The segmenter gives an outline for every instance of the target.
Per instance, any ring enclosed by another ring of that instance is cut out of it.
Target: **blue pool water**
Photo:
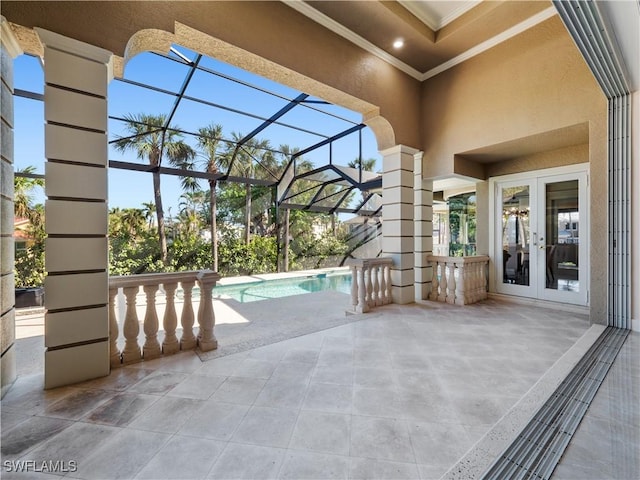
[[[342,274],[321,274],[309,277],[302,277],[278,280],[269,280],[225,286],[216,286],[213,291],[213,298],[232,298],[243,303],[302,294],[327,290],[332,290],[349,294],[351,287],[351,273],[346,273]]]

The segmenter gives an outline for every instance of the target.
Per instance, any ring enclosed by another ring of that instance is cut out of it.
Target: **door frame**
[[[581,268],[584,278],[581,282],[581,296],[574,302],[565,302],[576,305],[589,306],[590,277],[589,254],[590,208],[589,163],[580,163],[571,165],[530,171],[494,177],[489,177],[489,249],[490,263],[489,286],[490,292],[498,293],[498,270],[496,262],[498,253],[497,242],[497,229],[496,222],[501,222],[501,218],[497,214],[497,193],[498,183],[520,181],[538,185],[541,178],[574,174],[583,174],[585,182],[584,191],[579,190],[580,212],[586,218],[586,222],[580,222],[580,256],[584,263],[584,269]],[[533,296],[499,292],[502,294],[535,300],[561,302],[560,295],[545,295],[544,289],[534,291],[531,285],[539,279],[532,276],[528,292],[534,292]],[[539,198],[532,199],[530,207],[538,209],[541,202]]]

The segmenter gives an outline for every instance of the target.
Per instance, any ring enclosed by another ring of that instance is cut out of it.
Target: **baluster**
[[[123,329],[123,333],[125,337],[125,346],[122,352],[123,363],[133,363],[141,360],[142,356],[140,347],[138,343],[138,336],[140,331],[138,318],[136,310],[136,296],[140,287],[137,286],[133,287],[126,287],[123,289],[126,299],[126,311]]]
[[[365,303],[368,310],[372,307],[371,298],[372,293],[371,270],[371,266],[367,265],[364,269],[365,289]]]
[[[351,282],[351,301],[353,308],[354,313],[357,309],[358,301],[358,292],[357,273],[357,269],[354,265],[350,266],[352,278]]]
[[[447,303],[453,304],[455,301],[455,291],[456,287],[455,272],[455,263],[450,261],[446,263],[447,275],[447,293],[445,299]]]
[[[488,298],[487,287],[487,280],[486,273],[488,264],[488,260],[486,260],[479,264],[479,270],[480,276],[479,274],[480,290],[480,298],[483,300]]]
[[[374,264],[371,268],[372,291],[371,296],[371,306],[373,307],[381,305],[381,300],[379,297],[379,291],[378,274],[379,266]]]
[[[366,313],[368,310],[365,300],[365,289],[364,270],[363,272],[364,266],[358,268],[357,276],[358,284],[358,302],[357,309],[358,313]]]
[[[386,303],[388,304],[392,303],[392,292],[391,271],[391,266],[386,264],[385,268],[385,272],[386,294]]]
[[[476,302],[483,299],[482,271],[484,267],[483,263],[478,262],[474,262],[474,274],[473,278],[474,286],[474,296],[473,301]]]
[[[204,278],[198,280],[200,291],[200,303],[198,313],[199,330],[197,343],[202,351],[209,351],[217,348],[218,343],[214,333],[215,321],[215,316],[212,301],[212,291],[215,285],[215,280],[211,280]]]
[[[386,304],[385,292],[384,273],[384,268],[385,268],[384,264],[381,264],[378,269],[378,297],[379,305],[383,305]]]
[[[164,355],[176,353],[180,348],[179,342],[176,335],[177,321],[177,316],[175,306],[175,292],[177,288],[177,283],[167,283],[163,285],[166,297],[166,306],[163,321],[163,327],[165,332],[165,336],[162,345],[162,351]]]
[[[446,302],[447,292],[447,271],[446,262],[440,260],[438,263],[440,267],[440,271],[441,275],[440,280],[440,290],[438,298],[438,301],[442,302]]]
[[[182,281],[182,286],[184,298],[181,318],[182,334],[180,341],[180,350],[186,350],[195,348],[197,342],[193,332],[194,318],[194,314],[192,302],[192,290],[195,284],[195,281]]]
[[[146,339],[143,348],[143,358],[147,359],[158,358],[161,354],[161,349],[157,337],[159,324],[155,305],[156,301],[155,296],[159,286],[157,285],[144,285],[143,289],[146,295],[146,309],[143,327]]]
[[[439,291],[438,293],[439,288],[438,275],[438,262],[434,260],[431,260],[432,270],[432,276],[431,291],[429,296],[429,300],[434,301],[438,300]]]
[[[465,282],[465,286],[466,304],[470,304],[475,303],[477,294],[476,279],[476,262],[466,263],[465,266],[464,276]]]
[[[110,356],[110,363],[111,367],[117,367],[121,366],[121,356],[117,346],[117,341],[119,332],[115,307],[115,299],[118,292],[118,288],[109,288],[109,334]]]
[[[456,285],[455,298],[455,303],[459,305],[464,305],[470,303],[466,295],[466,289],[468,280],[465,275],[466,275],[466,271],[464,262],[462,261],[457,264],[458,276],[458,280]]]

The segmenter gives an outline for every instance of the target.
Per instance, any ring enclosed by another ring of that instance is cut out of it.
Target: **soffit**
[[[589,128],[586,122],[525,137],[460,153],[457,156],[480,163],[492,163],[554,150],[567,147],[589,143]]]
[[[481,1],[447,2],[423,0],[415,1],[345,1],[337,2],[326,1],[286,2],[287,4],[326,26],[338,26],[422,75],[466,53],[480,45],[489,43],[506,32],[551,8],[550,1]],[[402,49],[394,49],[393,42],[399,38],[405,40]]]

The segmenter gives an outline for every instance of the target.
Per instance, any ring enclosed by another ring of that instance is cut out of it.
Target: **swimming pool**
[[[351,273],[332,273],[278,280],[268,280],[224,286],[216,286],[213,291],[213,298],[232,298],[242,303],[252,302],[267,299],[283,297],[327,290],[332,290],[349,294],[351,287]]]

